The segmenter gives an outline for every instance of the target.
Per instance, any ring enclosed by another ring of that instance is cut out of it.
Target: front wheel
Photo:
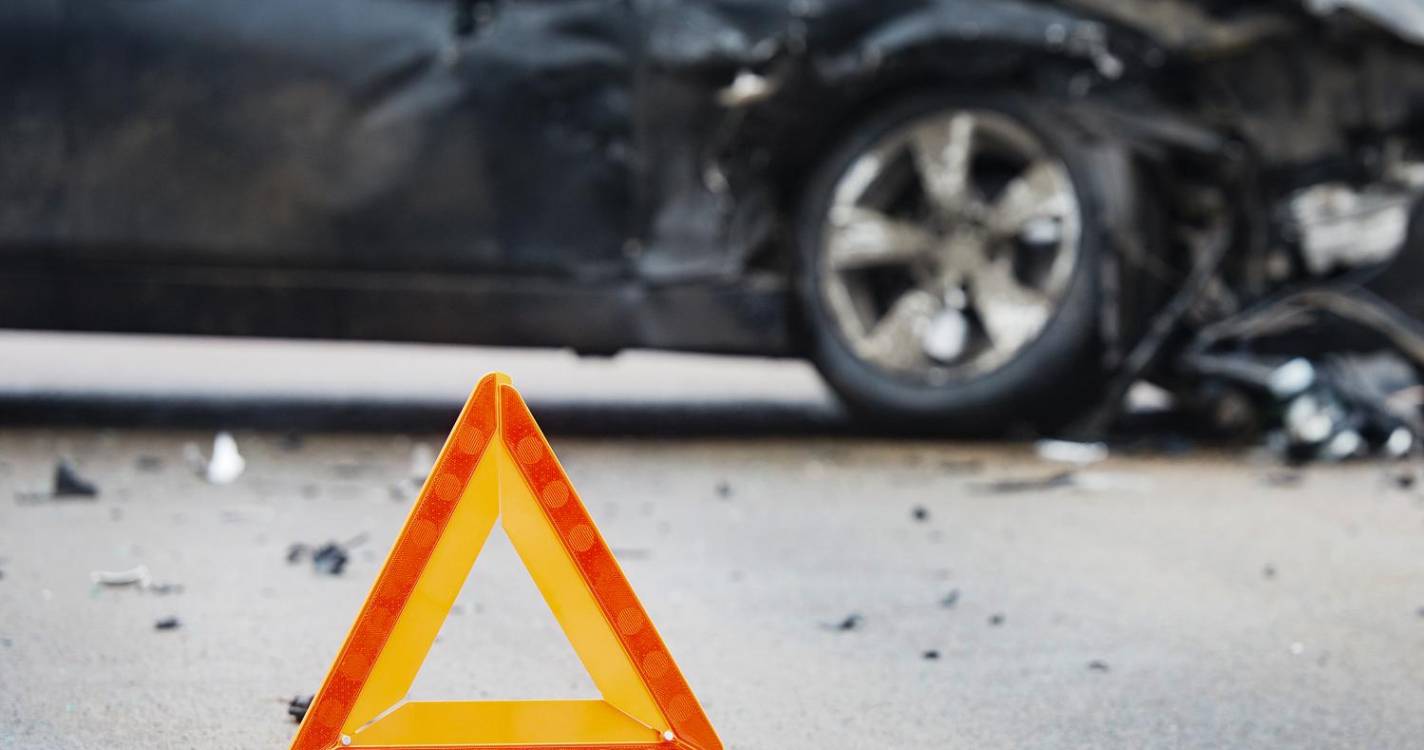
[[[935,96],[914,97],[868,118],[833,152],[811,180],[798,217],[799,289],[817,368],[848,403],[869,416],[913,421],[916,426],[949,431],[994,431],[1025,422],[1054,423],[1091,404],[1096,372],[1099,228],[1091,218],[1099,215],[1086,150],[1049,128],[1040,110],[1013,98]]]

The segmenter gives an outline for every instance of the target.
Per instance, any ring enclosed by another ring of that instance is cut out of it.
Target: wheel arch
[[[797,108],[803,113],[786,121],[784,131],[807,134],[795,140],[763,129],[754,135],[798,144],[793,149],[768,149],[776,155],[766,167],[780,220],[789,227],[797,223],[808,188],[827,156],[879,112],[908,99],[934,92],[990,90],[999,95],[1050,104],[1067,115],[1063,121],[1084,139],[1094,141],[1104,157],[1089,176],[1099,194],[1115,198],[1095,207],[1099,215],[1092,217],[1107,229],[1115,253],[1131,256],[1150,251],[1141,230],[1142,195],[1130,186],[1143,174],[1154,172],[1158,156],[1149,148],[1102,133],[1096,123],[1078,120],[1072,115],[1082,104],[1074,101],[1065,89],[1074,75],[1093,75],[1082,61],[1070,58],[1034,59],[1026,51],[1011,64],[1006,64],[985,80],[946,74],[939,64],[902,65],[859,83],[837,96],[830,109]],[[766,249],[758,264],[786,274],[791,286],[795,286],[797,247],[789,231]],[[807,322],[798,313],[790,320],[792,341],[807,341]],[[1104,332],[1116,337],[1118,326],[1111,318],[1134,316],[1104,311]],[[833,125],[824,125],[833,116]]]

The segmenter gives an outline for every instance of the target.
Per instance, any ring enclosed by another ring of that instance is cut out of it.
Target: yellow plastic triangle
[[[525,405],[505,375],[491,374],[482,379],[464,408],[344,644],[292,743],[292,750],[327,750],[344,746],[372,748],[686,748],[690,750],[721,750],[718,738]],[[503,701],[406,701],[406,696],[495,521],[499,521],[601,695],[601,700]]]

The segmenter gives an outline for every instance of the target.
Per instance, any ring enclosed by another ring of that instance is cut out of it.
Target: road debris
[[[723,499],[729,499],[733,494],[733,490],[729,482],[725,480],[719,480],[715,487],[715,492],[718,498]]]
[[[942,654],[937,650],[932,649],[926,650],[922,653],[922,658],[925,660],[938,660]]]
[[[52,500],[94,499],[100,494],[96,483],[82,477],[68,460],[62,459],[55,463],[51,488],[47,491],[25,491],[15,493],[16,501],[22,504],[37,504]]]
[[[294,723],[300,723],[305,716],[314,698],[313,694],[304,695],[298,694],[292,698],[288,704],[287,709],[288,715],[292,717]]]
[[[99,494],[98,488],[92,481],[82,478],[68,461],[62,460],[56,464],[54,475],[53,497],[57,499],[70,498],[93,498]]]
[[[973,486],[979,491],[992,494],[1010,494],[1043,490],[1059,489],[1074,486],[1075,482],[1075,475],[1073,471],[1063,471],[1041,477],[1025,478],[1011,478],[979,483]]]
[[[1095,672],[1106,673],[1110,671],[1110,667],[1107,662],[1099,660],[1093,660],[1088,663],[1088,669]]]
[[[823,626],[827,629],[842,632],[847,632],[857,630],[864,624],[864,617],[858,613],[851,613],[838,623],[830,624]]]
[[[1297,471],[1273,471],[1265,475],[1263,481],[1268,485],[1273,487],[1288,488],[1292,488],[1300,486],[1303,482],[1304,478],[1304,473]]]
[[[131,568],[122,570],[94,570],[90,572],[91,581],[98,586],[113,588],[121,588],[132,587],[144,592],[162,595],[181,593],[184,589],[181,584],[167,582],[161,583],[154,581],[149,569],[146,565],[140,564]]]
[[[160,631],[173,630],[178,629],[181,625],[180,619],[175,616],[169,616],[156,621],[153,628]]]
[[[919,522],[925,522],[929,519],[930,513],[926,506],[918,505],[913,508],[911,514],[914,521]]]
[[[289,564],[295,564],[305,559],[310,559],[315,572],[335,576],[342,573],[351,556],[351,549],[360,545],[366,541],[367,535],[363,533],[345,542],[331,541],[319,546],[315,546],[302,543],[294,543],[288,547],[286,559]]]
[[[960,591],[957,589],[951,589],[940,601],[940,606],[947,609],[955,607],[960,597]]]
[[[1042,460],[1085,466],[1103,461],[1109,456],[1107,444],[1100,442],[1080,442],[1052,439],[1038,440],[1035,446],[1036,453]]]
[[[322,546],[315,551],[312,556],[313,567],[317,572],[329,575],[340,575],[349,560],[349,553],[345,547],[333,542]]]
[[[1240,353],[1224,354],[1195,354],[1187,357],[1188,367],[1202,377],[1229,383],[1254,404],[1262,427],[1266,430],[1266,446],[1288,464],[1310,461],[1340,461],[1375,455],[1400,459],[1415,452],[1423,424],[1419,409],[1422,389],[1411,363],[1392,351],[1381,351],[1367,354],[1347,353],[1284,359]]]
[[[1270,564],[1264,566],[1262,573],[1263,577],[1267,579],[1274,579],[1277,574],[1276,568]]]
[[[164,464],[164,460],[157,455],[139,455],[135,460],[134,465],[137,470],[145,472],[156,472],[161,470]]]
[[[147,588],[152,582],[151,574],[147,566],[141,564],[132,568],[118,571],[109,571],[99,570],[91,571],[90,576],[92,581],[97,584],[110,587],[120,587],[135,586],[141,589]]]
[[[187,443],[184,447],[184,458],[199,475],[211,484],[220,485],[232,484],[245,472],[246,462],[240,452],[233,436],[229,432],[223,431],[215,435],[211,456],[206,458],[196,443]]]
[[[994,613],[988,619],[988,624],[995,627],[1003,625],[1006,619],[1005,615],[998,613]]]

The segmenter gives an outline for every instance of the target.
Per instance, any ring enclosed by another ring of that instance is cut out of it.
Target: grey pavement
[[[177,392],[362,399],[418,399],[454,407],[483,368],[508,368],[541,416],[541,405],[651,398],[671,407],[691,401],[785,405],[808,416],[803,433],[633,437],[587,430],[553,436],[553,445],[724,741],[730,748],[1003,747],[1032,748],[1417,748],[1424,738],[1424,496],[1393,481],[1402,468],[1383,464],[1307,468],[1293,486],[1270,481],[1279,470],[1253,457],[1205,450],[1175,458],[1117,457],[1079,472],[1076,486],[998,494],[995,479],[1045,477],[1064,469],[1035,459],[1029,446],[815,434],[834,407],[809,370],[797,363],[647,355],[583,362],[564,354],[454,348],[321,345],[250,342],[141,341],[0,335],[0,391],[85,394],[106,388],[145,397]],[[211,428],[0,427],[0,748],[284,748],[294,731],[284,703],[318,685],[410,504],[410,455],[441,440],[439,431],[308,432],[295,441],[281,431],[237,430],[248,469],[232,486],[209,486],[184,465],[184,444],[211,445]],[[480,560],[412,692],[414,698],[591,697],[592,688],[506,543],[498,539]],[[288,545],[367,536],[339,577],[286,561]],[[60,456],[103,489],[96,500],[37,500]],[[89,572],[140,565],[183,591],[167,594],[95,587]],[[154,630],[167,615],[182,621],[175,631]]]

